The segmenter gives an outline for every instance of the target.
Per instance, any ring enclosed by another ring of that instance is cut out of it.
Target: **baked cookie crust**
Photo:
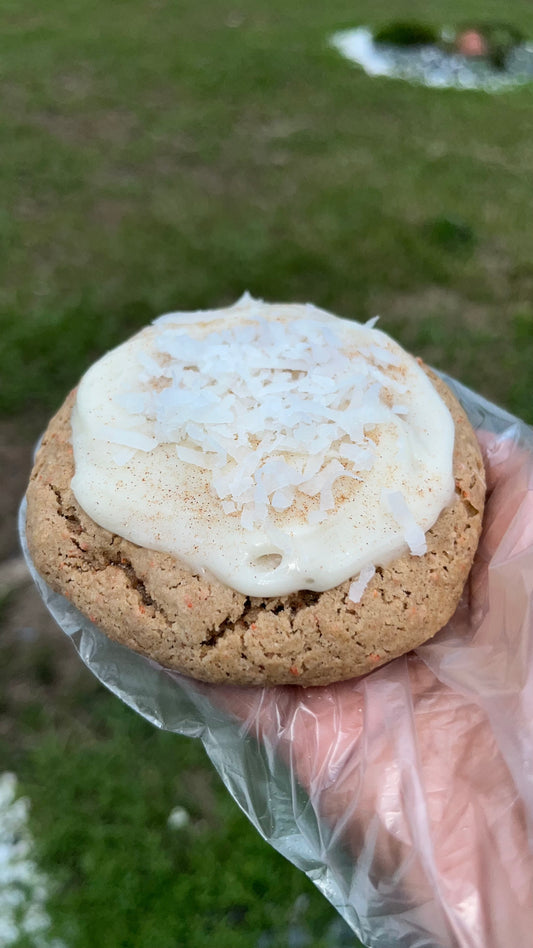
[[[426,369],[453,418],[455,426],[454,471],[456,487],[454,499],[426,535],[428,552],[420,558],[407,553],[376,572],[357,605],[348,598],[351,579],[326,592],[302,591],[285,596],[261,599],[242,595],[212,578],[194,574],[174,557],[140,547],[98,526],[78,505],[70,487],[74,469],[69,420],[76,393],[72,393],[49,424],[36,457],[27,492],[27,536],[30,553],[40,575],[111,638],[169,668],[206,682],[248,685],[323,685],[365,674],[430,639],[453,615],[467,580],[481,532],[485,492],[485,474],[477,438],[461,406],[445,384]]]

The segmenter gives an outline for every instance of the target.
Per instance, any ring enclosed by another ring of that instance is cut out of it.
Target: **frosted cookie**
[[[31,555],[40,574],[112,638],[173,669],[205,681],[251,684],[325,684],[365,673],[423,643],[447,623],[461,596],[480,537],[485,490],[484,472],[477,440],[462,408],[447,387],[375,326],[343,320],[309,305],[266,305],[247,296],[226,310],[167,314],[95,363],[48,426],[28,486],[27,536]]]

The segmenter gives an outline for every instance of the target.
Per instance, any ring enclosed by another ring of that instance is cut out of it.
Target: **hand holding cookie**
[[[469,587],[458,612],[438,640],[362,679],[318,689],[260,691],[237,689],[225,696],[225,704],[270,751],[282,754],[308,793],[312,805],[321,820],[325,848],[340,837],[348,843],[354,863],[350,890],[357,907],[366,906],[361,925],[366,937],[399,939],[409,932],[424,931],[427,945],[488,948],[528,944],[533,926],[533,860],[528,839],[529,760],[525,747],[532,742],[533,668],[520,654],[532,635],[524,603],[533,598],[533,569],[512,568],[520,555],[533,550],[533,459],[509,439],[480,433],[487,468],[489,492],[483,536]]]

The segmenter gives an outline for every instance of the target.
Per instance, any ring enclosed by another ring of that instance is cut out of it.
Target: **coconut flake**
[[[237,508],[236,504],[232,501],[222,501],[221,504],[224,513],[228,514],[236,512]]]
[[[373,467],[375,458],[375,451],[370,447],[364,447],[358,444],[350,443],[343,443],[339,449],[340,456],[352,462],[356,471],[369,471]]]
[[[401,491],[392,491],[386,490],[382,492],[382,498],[396,522],[402,529],[405,541],[412,555],[421,556],[427,552],[427,544],[424,531],[416,522],[409,508]]]
[[[374,466],[374,452],[364,433],[391,419],[382,397],[384,385],[398,397],[400,386],[388,379],[379,365],[398,365],[398,356],[379,341],[354,353],[345,344],[333,326],[318,319],[311,307],[307,316],[289,322],[264,319],[250,304],[254,301],[246,294],[234,306],[240,311],[238,320],[217,323],[218,311],[203,311],[197,314],[169,313],[154,322],[152,354],[143,354],[130,390],[119,395],[125,428],[106,428],[105,437],[121,448],[150,451],[159,444],[174,444],[180,461],[211,471],[211,485],[228,513],[238,512],[246,529],[272,515],[290,509],[300,494],[319,500],[308,512],[308,523],[316,522],[335,506],[335,485],[339,478],[361,479]],[[396,414],[404,414],[404,406],[397,402]],[[409,533],[416,548],[417,539],[410,525]],[[377,316],[365,324],[371,329],[377,321]]]
[[[378,345],[371,345],[368,349],[368,353],[373,357],[378,364],[398,366],[401,365],[401,357],[397,354],[384,346]]]
[[[343,466],[337,459],[333,459],[313,477],[300,485],[300,490],[307,495],[313,497],[322,492],[330,489],[335,480],[342,476],[353,476],[351,472],[347,472]]]
[[[256,512],[254,509],[254,505],[250,503],[243,504],[241,515],[241,525],[245,530],[250,531],[252,530],[255,524],[256,520]]]
[[[118,447],[112,454],[112,458],[115,463],[119,466],[123,466],[129,462],[135,455],[135,451],[129,448],[125,447]]]
[[[203,468],[210,468],[211,466],[208,455],[201,451],[190,448],[182,444],[177,444],[175,447],[176,453],[179,459],[189,464]]]
[[[285,489],[275,491],[271,500],[271,505],[274,510],[279,511],[283,511],[289,508],[293,504],[295,493],[294,488],[283,488]]]
[[[357,578],[350,585],[347,598],[355,604],[359,603],[367,586],[375,574],[376,570],[374,564],[368,564],[362,568]]]
[[[142,368],[145,370],[146,375],[141,376],[148,381],[149,378],[172,377],[172,373],[170,369],[161,364],[147,353],[142,351],[137,354],[137,359]]]
[[[98,428],[97,435],[103,440],[122,446],[147,452],[153,450],[158,444],[157,439],[146,435],[138,431],[131,430],[104,425]]]

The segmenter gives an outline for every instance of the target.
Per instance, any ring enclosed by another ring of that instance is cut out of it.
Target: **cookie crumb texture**
[[[168,667],[203,681],[253,685],[322,685],[364,674],[430,639],[452,617],[465,585],[480,537],[485,491],[485,476],[477,439],[464,412],[446,386],[432,374],[431,379],[452,413],[456,431],[454,458],[455,498],[426,536],[428,552],[420,558],[408,554],[377,570],[357,605],[348,599],[351,580],[323,593],[304,591],[267,599],[246,597],[215,580],[193,574],[172,556],[144,549],[96,525],[78,505],[70,488],[74,468],[70,441],[70,416],[75,395],[71,394],[48,427],[38,453],[28,489],[27,535],[30,551],[37,570],[54,590],[65,596],[111,638]]]

